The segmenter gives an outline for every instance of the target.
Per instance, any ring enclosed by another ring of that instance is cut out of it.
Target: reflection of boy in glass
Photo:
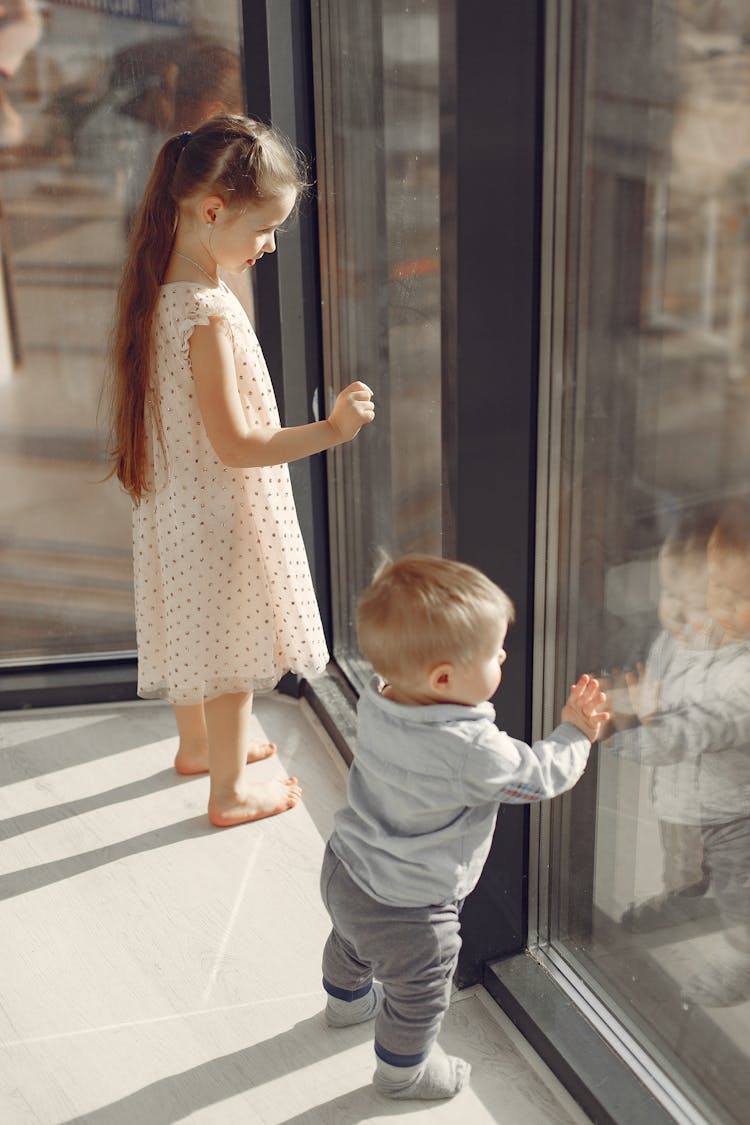
[[[718,631],[707,609],[707,546],[716,516],[700,512],[686,516],[666,539],[658,556],[659,588],[658,616],[662,627],[638,676],[627,675],[628,691],[636,723],[648,724],[657,712],[675,711],[699,704],[714,660]],[[682,922],[706,911],[701,899],[710,884],[704,863],[698,783],[699,759],[689,756],[654,768],[651,787],[651,803],[658,818],[663,857],[663,892],[630,907],[621,918],[624,928],[640,933]],[[615,725],[620,728],[629,724],[623,715],[615,715]]]
[[[732,724],[724,746],[715,747],[722,752],[704,754],[700,765],[699,782],[705,856],[723,925],[721,946],[712,953],[712,959],[688,981],[683,990],[686,1001],[708,1006],[730,1005],[750,999],[750,500],[733,500],[723,510],[708,546],[708,608],[723,633],[720,650],[731,669],[732,696],[724,724]]]
[[[707,963],[683,986],[684,1000],[708,1006],[725,1006],[750,998],[750,505],[743,502],[728,503],[709,539],[707,605],[713,619],[721,631],[717,646],[703,653],[693,652],[685,665],[682,699],[669,708],[662,683],[656,710],[635,728],[618,731],[608,742],[609,747],[647,764],[661,767],[675,763],[694,763],[704,860],[723,925],[721,942],[711,963]]]

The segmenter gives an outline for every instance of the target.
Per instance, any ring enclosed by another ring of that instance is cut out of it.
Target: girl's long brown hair
[[[110,358],[112,476],[116,475],[136,505],[149,488],[148,428],[147,411],[152,413],[158,441],[163,441],[157,396],[152,393],[152,328],[159,292],[172,254],[180,204],[194,196],[216,194],[231,208],[279,196],[291,188],[299,197],[306,186],[302,158],[286,139],[268,125],[240,116],[228,115],[210,119],[192,133],[169,138],[160,150],[133,226],[118,295]]]

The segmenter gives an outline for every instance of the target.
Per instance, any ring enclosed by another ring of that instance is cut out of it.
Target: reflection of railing
[[[57,3],[70,7],[87,9],[121,18],[126,17],[139,21],[146,21],[156,24],[165,24],[179,27],[188,26],[190,21],[190,5],[183,0],[159,0],[158,4],[149,0],[130,0],[126,3],[121,0],[56,0]]]
[[[0,479],[12,487],[5,490],[7,501],[0,514],[0,662],[16,656],[48,656],[59,652],[131,650],[134,646],[132,610],[132,565],[127,497],[102,482],[108,468],[103,438],[95,430],[65,424],[61,417],[59,425],[31,423],[0,428]],[[59,379],[36,379],[42,394],[59,394]],[[89,532],[82,535],[81,512],[85,510],[94,521]],[[71,365],[80,378],[86,367],[79,352]]]
[[[0,383],[7,381],[10,377],[13,369],[23,363],[23,348],[21,338],[14,266],[6,214],[4,206],[0,202],[0,293],[2,297],[2,339],[0,343]]]
[[[44,541],[17,538],[0,541],[0,618],[3,622],[3,647],[0,651],[0,660],[25,654],[36,655],[78,651],[80,635],[85,652],[95,648],[131,649],[134,645],[132,618],[132,564],[130,551],[87,544],[64,543],[57,539]]]

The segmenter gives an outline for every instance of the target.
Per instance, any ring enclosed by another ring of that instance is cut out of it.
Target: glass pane
[[[636,1035],[670,1068],[680,1088],[697,1090],[717,1120],[741,1120],[747,1115],[750,1023],[750,439],[750,9],[746,4],[684,0],[584,0],[574,5],[572,187],[567,218],[577,240],[568,257],[564,370],[560,520],[556,535],[561,589],[556,656],[557,708],[574,674],[605,670],[612,685],[618,730],[594,751],[585,778],[552,812],[553,861],[550,938]]]
[[[371,578],[379,547],[393,554],[414,551],[442,553],[441,480],[441,370],[440,365],[438,0],[371,0],[355,5],[332,0],[322,5],[320,90],[327,159],[323,194],[326,266],[324,273],[330,284],[327,369],[331,394],[355,379],[364,380],[374,391],[378,420],[350,445],[336,450],[331,461],[335,572],[334,654],[356,679],[360,677],[353,620],[355,598]]]
[[[140,2],[19,0],[4,7],[0,23],[0,235],[3,267],[0,282],[0,661],[134,650],[129,500],[112,481],[105,482],[105,417],[99,407],[108,335],[127,229],[158,147],[172,131],[189,128],[224,105],[233,112],[242,111],[239,8],[237,0]]]

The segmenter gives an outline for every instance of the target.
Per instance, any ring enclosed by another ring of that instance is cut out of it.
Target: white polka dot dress
[[[209,288],[183,282],[162,285],[154,323],[155,360],[154,381],[163,426],[164,454],[151,421],[149,439],[153,486],[133,512],[134,566],[139,696],[165,698],[176,704],[193,704],[225,694],[272,688],[287,670],[306,675],[321,673],[329,659],[296,512],[287,465],[235,470],[222,465],[208,439],[197,403],[189,357],[189,341],[194,326],[209,324],[209,317],[222,316],[231,330],[241,400],[250,424],[276,427],[280,424],[273,390],[257,338],[240,303],[227,287]]]

